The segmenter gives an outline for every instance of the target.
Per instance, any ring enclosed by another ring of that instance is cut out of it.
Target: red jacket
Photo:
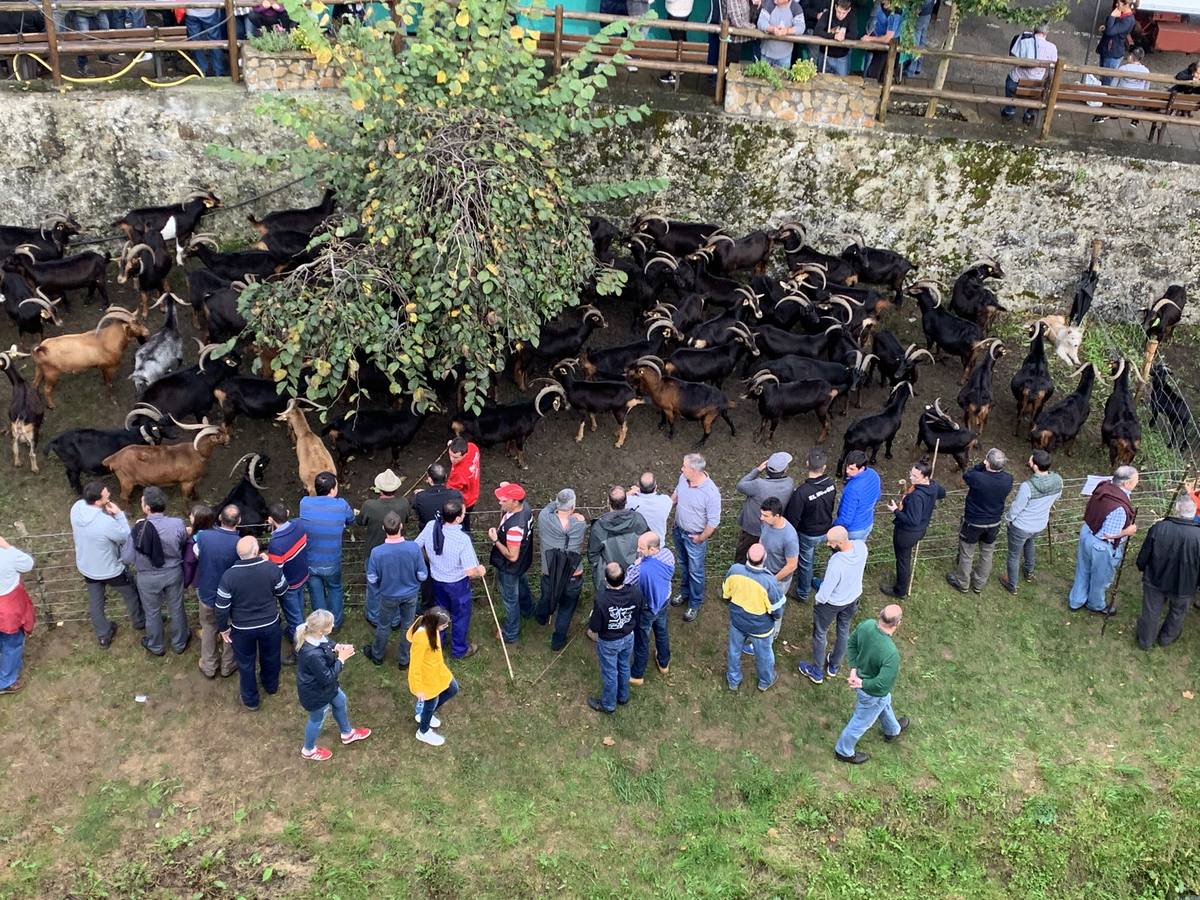
[[[472,442],[468,442],[467,450],[461,460],[452,466],[446,483],[448,487],[459,490],[463,496],[465,506],[468,510],[475,505],[479,497],[481,476],[481,457],[479,448]]]
[[[20,583],[10,592],[0,596],[0,633],[13,634],[23,630],[27,635],[32,633],[35,623],[35,611],[31,600],[22,583]]]

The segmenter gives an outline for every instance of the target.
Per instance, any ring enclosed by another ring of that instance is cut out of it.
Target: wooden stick
[[[410,486],[400,497],[407,497],[413,490],[420,481],[420,477],[417,477]],[[440,461],[448,452],[448,445],[435,460],[426,467],[426,473],[429,467]]]
[[[481,579],[482,581],[491,611],[510,677],[510,682],[515,681],[515,677],[513,671],[506,644],[501,633],[498,618],[486,579],[486,577]]]
[[[535,678],[531,681],[531,685],[536,685],[541,679],[557,661],[565,655],[566,651],[573,642],[579,635],[587,630],[586,624],[574,633],[559,651],[555,652],[551,660]]]

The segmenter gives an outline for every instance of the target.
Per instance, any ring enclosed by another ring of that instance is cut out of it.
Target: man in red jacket
[[[462,524],[464,530],[469,530],[470,514],[479,498],[481,477],[481,455],[478,446],[459,435],[448,443],[448,453],[452,466],[446,482],[447,487],[458,490],[463,496],[465,512]]]

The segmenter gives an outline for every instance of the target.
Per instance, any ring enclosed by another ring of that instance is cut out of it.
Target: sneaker
[[[968,587],[962,584],[953,573],[947,573],[945,576],[946,583],[961,593],[968,593]]]
[[[765,692],[769,690],[776,684],[778,680],[778,675],[776,678],[766,685],[758,685],[757,688],[760,692]]]
[[[598,698],[590,697],[587,700],[587,704],[589,708],[595,711],[610,715],[614,713],[616,709],[606,709]]]
[[[437,747],[442,746],[445,742],[445,738],[431,728],[425,732],[416,731],[416,739],[431,746]]]
[[[441,726],[441,720],[435,715],[433,715],[430,720],[430,728],[437,728]],[[419,724],[421,719],[420,715],[415,715],[414,720]]]
[[[753,645],[748,642],[743,645],[742,650],[742,655],[755,655],[755,651]]]
[[[1137,130],[1139,126],[1139,122],[1136,120],[1131,120],[1128,122],[1128,126],[1132,129]]]
[[[679,593],[672,596],[669,602],[671,606],[676,607],[683,605],[685,601],[685,599],[681,593]]]
[[[656,666],[661,675],[665,676],[669,674],[669,666]]]
[[[644,684],[644,678],[629,677],[629,685],[635,685],[639,686]]]
[[[823,683],[824,678],[824,674],[821,669],[816,666],[806,662],[803,662],[798,665],[798,671],[809,679],[813,683],[818,685]]]
[[[301,754],[304,759],[316,761],[326,761],[332,757],[332,752],[327,748],[316,746],[313,750],[309,751],[302,748]]]
[[[884,735],[885,742],[891,742],[897,739],[908,729],[910,721],[909,717],[904,716],[897,718],[897,721],[900,726],[901,731],[894,735]]]
[[[666,85],[675,85],[677,82],[676,75],[672,72],[667,72],[659,78],[660,83]]]
[[[825,677],[834,678],[838,677],[840,668],[839,666],[831,665],[827,659],[825,666]]]
[[[997,580],[1005,590],[1014,595],[1018,594],[1017,587],[1008,579],[1007,575],[1000,575]]]
[[[736,685],[727,682],[727,686],[730,691],[734,692],[738,692],[740,688],[740,683]]]
[[[1036,580],[1036,575],[1032,572],[1024,572],[1023,575],[1024,580],[1028,583],[1034,583]]]
[[[845,756],[839,753],[835,749],[834,754],[836,759],[842,762],[854,765],[860,765],[870,761],[870,755],[857,750],[852,756]]]
[[[341,742],[345,745],[351,744],[358,741],[364,740],[371,736],[371,729],[363,727],[355,728],[348,734],[341,735]]]
[[[0,694],[14,694],[22,690],[24,686],[20,680],[16,681],[8,687],[0,690]]]
[[[1099,124],[1104,122],[1108,120],[1107,116],[1098,116],[1093,116],[1092,121],[1093,124]]]
[[[683,616],[683,622],[692,622],[698,617],[698,607],[689,607],[685,612]]]
[[[629,73],[636,73],[640,69],[635,65],[627,65],[626,68]]]

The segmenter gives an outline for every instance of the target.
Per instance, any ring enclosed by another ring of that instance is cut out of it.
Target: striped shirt
[[[301,522],[307,535],[307,553],[310,570],[341,565],[343,533],[346,527],[353,524],[355,520],[354,512],[349,503],[340,497],[330,496],[305,496],[300,500],[299,513]]]
[[[424,551],[429,562],[430,577],[435,581],[443,583],[454,583],[466,578],[466,570],[480,565],[469,535],[462,530],[461,524],[443,525],[444,544],[442,554],[436,554],[434,547],[434,529],[437,524],[435,520],[428,523],[418,536],[415,542]]]
[[[270,536],[267,549],[269,561],[281,567],[288,581],[288,588],[295,589],[301,587],[309,578],[307,554],[307,535],[302,524],[295,518],[279,525]]]

